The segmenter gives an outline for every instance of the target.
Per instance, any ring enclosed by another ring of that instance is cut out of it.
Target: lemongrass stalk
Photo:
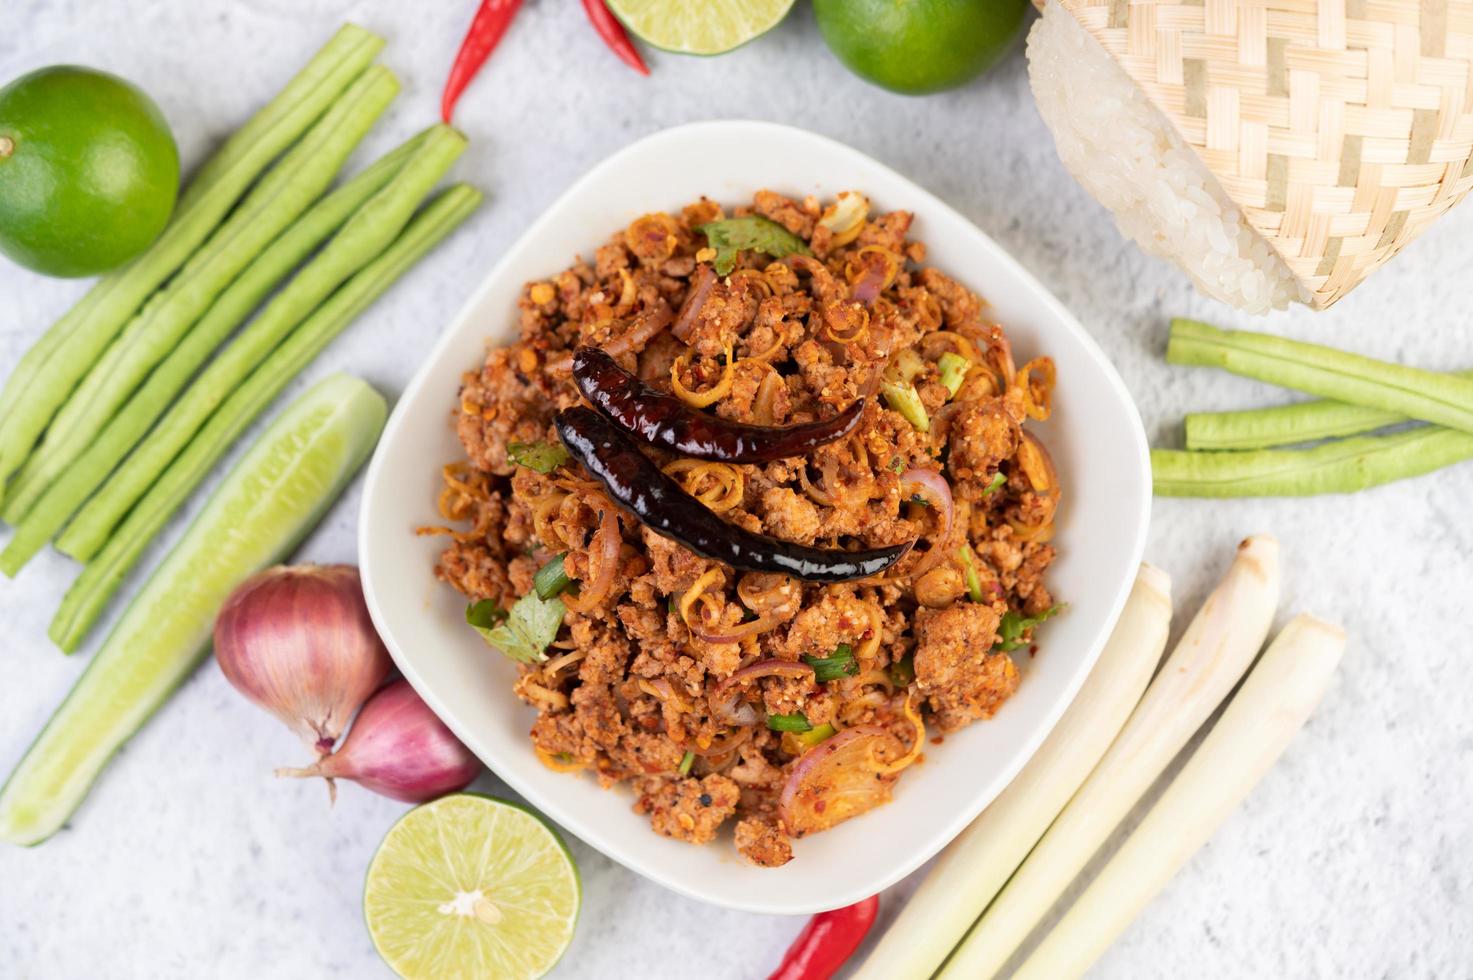
[[[52,482],[77,459],[161,360],[180,343],[228,285],[326,190],[346,160],[399,91],[398,81],[387,69],[372,65],[262,179],[179,271],[141,310],[92,366],[52,419],[43,437],[9,486],[2,516],[12,525],[21,521]]]
[[[1166,359],[1173,364],[1216,367],[1244,376],[1330,399],[1406,416],[1473,433],[1473,378],[1414,368],[1341,351],[1334,348],[1248,331],[1225,331],[1197,321],[1178,319],[1172,321]]]
[[[1154,492],[1161,496],[1198,497],[1303,496],[1352,492],[1424,474],[1473,457],[1473,434],[1436,426],[1424,426],[1384,436],[1356,436],[1304,449],[1268,449],[1237,452],[1200,452],[1155,449],[1151,453]]]
[[[1331,400],[1315,400],[1282,406],[1238,411],[1191,413],[1185,417],[1185,443],[1188,450],[1242,450],[1268,448],[1357,435],[1409,421],[1409,417],[1401,413],[1369,408]],[[1455,372],[1456,377],[1473,378],[1473,371]]]
[[[1168,788],[1095,879],[1014,976],[1014,980],[1073,980],[1084,973],[1226,820],[1276,762],[1323,698],[1345,648],[1345,634],[1337,627],[1301,613],[1273,641],[1216,724]]]
[[[1242,542],[1226,575],[1200,609],[1108,750],[955,953],[940,975],[947,980],[986,980],[998,972],[1124,817],[1241,678],[1268,635],[1279,593],[1278,545],[1271,536],[1253,536]]]
[[[1170,578],[1164,571],[1142,563],[1128,600],[1097,662],[1077,696],[1043,744],[1002,794],[942,852],[930,872],[858,971],[853,980],[925,980],[931,976],[1021,862],[1098,761],[1140,699],[1165,646],[1171,617]]]
[[[102,280],[37,342],[12,372],[0,397],[0,501],[5,497],[7,480],[27,459],[38,437],[103,351],[153,291],[185,263],[267,165],[296,141],[371,62],[384,45],[383,39],[353,24],[345,25],[268,105],[237,131],[198,172],[176,206],[169,225],[144,254]]]

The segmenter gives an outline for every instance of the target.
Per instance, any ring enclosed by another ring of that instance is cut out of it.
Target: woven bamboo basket
[[[1254,228],[1282,258],[1318,310],[1332,305],[1412,240],[1473,188],[1473,0],[1059,0],[1119,64],[1206,165]]]

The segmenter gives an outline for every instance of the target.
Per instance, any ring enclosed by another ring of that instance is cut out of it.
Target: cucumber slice
[[[339,373],[322,380],[286,409],[226,477],[200,515],[146,583],[0,793],[0,840],[31,846],[49,838],[76,809],[109,759],[190,673],[206,653],[216,614],[235,587],[250,575],[287,555],[330,505],[372,451],[387,415],[385,400],[365,382]]]

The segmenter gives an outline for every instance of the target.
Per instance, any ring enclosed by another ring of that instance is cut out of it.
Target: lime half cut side
[[[715,55],[729,51],[765,33],[779,23],[793,6],[794,0],[609,0],[608,5],[631,32],[655,47],[672,52],[699,55]]]
[[[476,794],[456,794],[413,809],[392,826],[368,868],[364,901],[366,922],[376,949],[390,967],[407,980],[519,980],[542,977],[555,965],[572,940],[581,902],[581,887],[575,863],[556,833],[538,816],[515,804]]]

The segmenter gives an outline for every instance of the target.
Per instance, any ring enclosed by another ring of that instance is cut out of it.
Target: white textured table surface
[[[1195,608],[1242,534],[1267,530],[1282,539],[1286,568],[1282,618],[1304,608],[1345,625],[1351,646],[1327,701],[1252,797],[1096,967],[1099,978],[1473,978],[1473,551],[1473,464],[1356,496],[1300,501],[1158,502],[1147,557],[1173,574],[1179,610]],[[1196,296],[1180,275],[1123,244],[1108,217],[1063,174],[1027,89],[1021,53],[968,89],[918,101],[890,95],[855,80],[827,54],[805,4],[776,32],[726,58],[703,60],[653,55],[655,77],[641,80],[604,51],[573,2],[530,2],[460,112],[474,145],[457,172],[488,190],[490,205],[321,357],[291,391],[335,368],[354,371],[389,393],[400,391],[426,348],[500,251],[577,175],[631,140],[680,121],[748,115],[805,126],[863,149],[947,199],[1010,250],[1074,310],[1112,357],[1135,395],[1153,441],[1176,441],[1183,410],[1258,404],[1275,393],[1225,376],[1167,368],[1162,359],[1167,318],[1180,313],[1319,339],[1411,364],[1473,366],[1468,270],[1473,261],[1473,212],[1466,204],[1328,314],[1283,314],[1255,324]],[[347,786],[333,811],[319,785],[277,783],[269,772],[302,754],[289,732],[247,704],[207,665],[115,760],[69,829],[38,850],[0,849],[0,976],[29,978],[383,976],[359,913],[362,873],[380,837],[405,807]],[[404,80],[404,92],[368,147],[376,152],[434,116],[440,83],[474,4],[272,0],[118,1],[4,0],[0,81],[53,62],[76,62],[110,69],[139,83],[161,103],[190,165],[272,93],[345,18],[388,36],[385,60]],[[582,924],[558,977],[762,977],[801,923],[705,907],[644,881],[572,839],[586,889]],[[84,666],[88,653],[65,659],[46,642],[45,625],[75,568],[49,553],[0,590],[0,772],[8,770]],[[82,289],[0,264],[0,376]],[[354,561],[355,487],[301,551],[305,560]],[[893,917],[913,882],[887,894],[883,916]],[[477,788],[507,793],[490,775]]]

